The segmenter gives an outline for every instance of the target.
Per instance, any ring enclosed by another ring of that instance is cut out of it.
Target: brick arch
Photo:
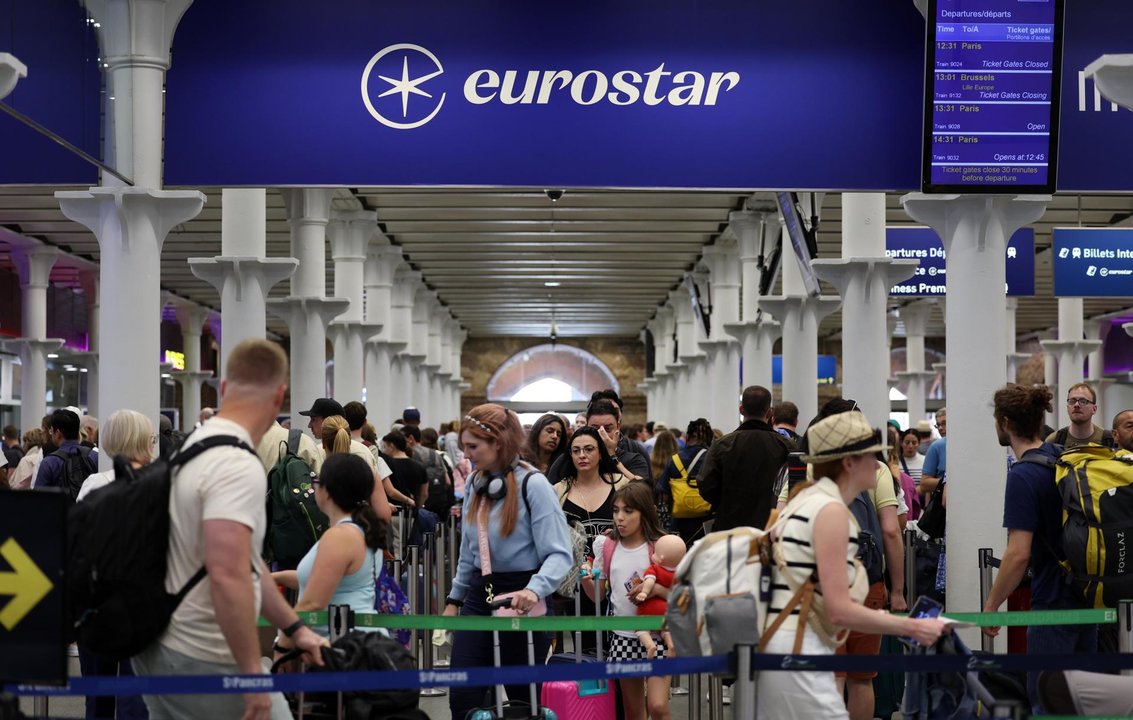
[[[549,378],[557,379],[571,386],[574,396],[571,400],[588,400],[591,392],[599,388],[612,388],[620,392],[619,384],[614,374],[606,364],[596,356],[584,349],[562,344],[542,344],[519,351],[503,362],[492,375],[486,386],[487,401],[507,401],[518,391],[530,383]]]

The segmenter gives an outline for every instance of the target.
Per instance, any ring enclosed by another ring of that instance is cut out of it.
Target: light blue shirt
[[[932,443],[926,454],[922,470],[922,476],[929,476],[944,479],[946,472],[946,456],[947,438],[942,438]]]
[[[492,502],[488,520],[488,541],[493,572],[516,572],[537,570],[525,587],[541,598],[546,598],[554,592],[571,569],[573,562],[569,530],[555,492],[544,475],[531,470],[527,480],[527,503],[521,496],[518,500],[518,518],[513,532],[507,538],[500,535],[505,500],[490,501],[485,495],[481,502]],[[463,505],[464,528],[457,567],[450,594],[451,599],[463,601],[473,578],[482,572],[476,519],[469,510],[479,482],[470,477]],[[524,473],[517,465],[516,472],[517,487],[522,493]]]
[[[369,614],[377,614],[375,609],[376,599],[376,582],[377,574],[375,565],[376,553],[367,546],[365,560],[358,570],[343,577],[330,601],[329,605],[348,605],[356,615]],[[301,560],[296,569],[300,596],[305,590],[317,557],[319,543],[316,543]],[[365,536],[363,529],[347,517],[337,524],[349,524]],[[315,627],[314,631],[326,638],[328,629]],[[369,631],[374,629],[362,627],[358,630]],[[379,630],[388,635],[388,631]]]

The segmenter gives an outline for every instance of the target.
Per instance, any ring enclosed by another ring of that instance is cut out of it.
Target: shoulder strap
[[[1055,444],[1065,447],[1069,438],[1069,428],[1065,427],[1058,431],[1055,439]]]
[[[1109,430],[1103,430],[1102,441],[1102,446],[1112,449],[1116,449],[1116,444],[1112,432]]]
[[[618,544],[617,540],[610,536],[606,536],[603,546],[603,573],[608,583],[609,581],[609,574],[613,556]]]
[[[298,455],[299,448],[302,434],[302,429],[294,428],[289,430],[288,436],[287,449],[288,454],[293,455]]]
[[[708,452],[708,448],[702,448],[694,457],[692,461],[689,466],[688,470],[689,474],[697,467],[704,455]]]
[[[1049,469],[1053,469],[1057,466],[1057,461],[1048,455],[1039,453],[1032,453],[1016,460],[1016,463],[1029,463],[1039,465]]]
[[[672,461],[680,474],[682,478],[686,478],[688,474],[686,469],[683,464],[680,458],[679,453],[677,453],[672,456]]]
[[[255,456],[255,451],[240,439],[234,436],[226,435],[219,435],[205,438],[179,451],[168,460],[171,467],[175,467],[187,463],[206,451],[215,447],[228,446],[237,447]]]

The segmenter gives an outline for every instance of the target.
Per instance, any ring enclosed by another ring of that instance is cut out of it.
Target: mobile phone
[[[930,597],[922,595],[918,597],[909,613],[909,617],[914,619],[933,618],[939,617],[943,613],[943,608],[942,604]],[[901,640],[907,644],[914,647],[919,647],[921,644],[911,637],[905,637]]]

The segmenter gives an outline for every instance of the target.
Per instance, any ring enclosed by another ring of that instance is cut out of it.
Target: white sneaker
[[[726,706],[731,704],[732,694],[732,690],[731,686],[723,686],[722,691],[722,704]]]
[[[68,656],[76,659],[79,655],[77,644],[71,644],[68,648]]]

